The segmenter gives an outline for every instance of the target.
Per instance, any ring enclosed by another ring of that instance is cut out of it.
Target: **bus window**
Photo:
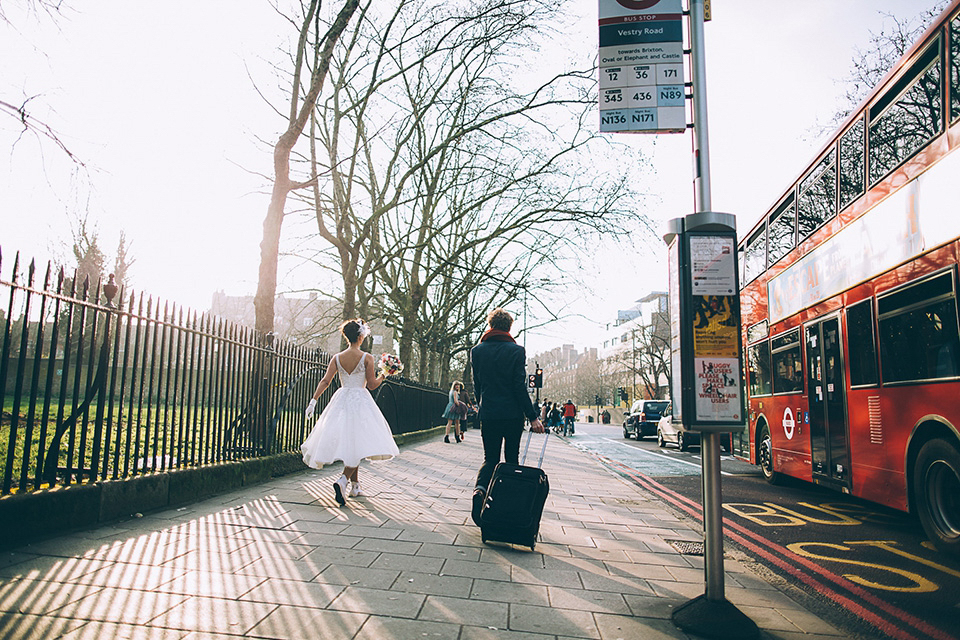
[[[750,282],[764,271],[766,263],[766,241],[765,226],[761,226],[753,236],[747,241],[744,257],[744,282]]]
[[[831,150],[800,183],[798,193],[797,219],[800,239],[804,239],[836,214],[836,176],[835,151]]]
[[[942,128],[941,73],[938,38],[926,51],[907,73],[882,97],[870,109],[869,144],[869,172],[871,185],[875,184],[939,133]]]
[[[749,387],[751,396],[767,395],[771,394],[770,362],[770,353],[769,344],[765,339],[764,341],[748,347],[749,370]]]
[[[950,27],[950,63],[951,109],[950,114],[951,122],[960,116],[960,16],[951,20]]]
[[[799,328],[773,338],[771,342],[773,383],[773,393],[794,393],[802,391],[803,387],[802,362],[801,357]]]
[[[853,387],[873,385],[878,384],[878,377],[874,331],[872,298],[852,306],[848,307],[846,313],[847,324],[848,344],[847,356],[849,364],[851,383]]]
[[[771,266],[795,247],[796,233],[796,217],[793,193],[784,201],[770,217],[768,228],[769,262],[768,266]]]
[[[839,200],[839,208],[843,209],[865,192],[865,128],[864,119],[860,118],[843,136],[840,141]]]
[[[768,324],[767,320],[763,320],[747,328],[747,339],[748,343],[752,343],[758,341],[767,337],[768,333]]]
[[[908,285],[882,297],[878,296],[878,313],[882,377],[884,383],[916,381],[955,377],[960,375],[960,334],[958,330],[956,304],[952,272],[946,272],[932,278]]]

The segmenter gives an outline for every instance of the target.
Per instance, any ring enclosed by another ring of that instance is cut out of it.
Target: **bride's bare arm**
[[[368,390],[373,390],[380,386],[380,385],[385,378],[385,376],[382,372],[378,375],[374,374],[375,366],[374,357],[370,354],[365,354],[364,357],[366,359],[366,386]]]
[[[327,388],[331,384],[336,373],[336,364],[334,360],[331,360],[324,376],[319,383],[313,395],[313,399],[317,400],[320,396]]]

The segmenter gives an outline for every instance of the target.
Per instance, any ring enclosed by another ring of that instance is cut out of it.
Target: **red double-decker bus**
[[[811,163],[741,240],[741,308],[748,374],[749,428],[734,438],[735,452],[760,466],[770,483],[789,475],[918,515],[930,539],[942,550],[960,555],[960,329],[957,306],[960,248],[960,36],[960,2],[954,1],[847,120]]]

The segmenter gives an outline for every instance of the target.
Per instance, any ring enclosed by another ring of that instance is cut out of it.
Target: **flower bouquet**
[[[400,360],[395,354],[383,353],[380,358],[378,365],[381,370],[385,375],[390,376],[396,375],[403,371],[404,366]]]

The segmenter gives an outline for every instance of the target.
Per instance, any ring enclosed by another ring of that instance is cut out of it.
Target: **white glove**
[[[305,415],[308,419],[314,416],[317,399],[312,398],[307,407],[305,411]]]

